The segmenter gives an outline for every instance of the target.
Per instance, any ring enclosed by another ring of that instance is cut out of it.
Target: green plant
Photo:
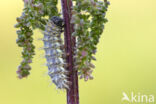
[[[62,9],[63,13],[59,12],[57,7],[58,1],[56,0],[24,0],[24,7],[23,12],[21,17],[17,18],[17,23],[15,27],[20,29],[16,31],[18,35],[17,43],[19,47],[23,47],[23,51],[22,54],[23,60],[18,68],[17,74],[19,78],[27,77],[30,73],[31,68],[29,64],[32,62],[33,55],[35,55],[32,34],[33,36],[33,30],[37,28],[44,31],[44,36],[43,40],[44,44],[44,49],[46,54],[47,64],[49,70],[49,74],[56,86],[60,89],[67,89],[67,104],[79,104],[78,83],[78,74],[86,81],[93,78],[91,74],[92,70],[95,66],[91,62],[92,60],[96,60],[95,55],[96,51],[96,47],[98,43],[104,28],[104,24],[108,21],[105,16],[109,3],[107,0],[102,1],[98,0],[62,0]],[[64,31],[64,45],[60,34]],[[61,19],[60,15],[63,15],[63,19]]]

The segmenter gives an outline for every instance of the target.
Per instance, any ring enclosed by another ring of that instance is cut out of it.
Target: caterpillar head
[[[51,19],[54,23],[56,25],[62,28],[64,27],[64,23],[63,19],[57,16],[53,16]]]

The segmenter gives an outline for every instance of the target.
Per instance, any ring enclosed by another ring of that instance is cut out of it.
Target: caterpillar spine
[[[61,48],[64,46],[63,43],[61,36],[63,25],[63,20],[61,18],[54,16],[48,21],[46,26],[45,28],[43,41],[44,43],[44,48],[43,48],[45,51],[45,57],[47,61],[48,70],[48,74],[51,78],[53,83],[57,86],[58,89],[68,89],[69,81],[68,83],[67,77],[68,71],[66,69],[66,63],[64,58],[62,57],[66,54],[64,54],[64,50]]]

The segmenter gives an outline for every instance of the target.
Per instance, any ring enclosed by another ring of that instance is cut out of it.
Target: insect
[[[62,28],[64,27],[64,23],[63,19],[57,16],[53,16],[51,19],[51,21],[53,21],[55,25],[56,25]]]
[[[48,74],[51,78],[53,83],[58,87],[56,88],[63,89],[67,89],[69,84],[68,80],[67,82],[67,77],[68,71],[66,69],[66,63],[64,57],[63,59],[64,54],[64,50],[60,47],[64,46],[61,36],[61,34],[63,31],[64,24],[63,19],[59,18],[61,17],[53,16],[47,23],[46,28],[45,26],[44,36],[43,40],[44,44],[45,55],[46,61],[47,59]]]

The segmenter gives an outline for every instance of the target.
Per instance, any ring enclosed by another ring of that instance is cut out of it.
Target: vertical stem
[[[69,89],[67,91],[67,104],[79,104],[79,98],[78,83],[78,78],[77,71],[73,69],[74,65],[73,54],[73,49],[75,45],[75,38],[71,36],[72,32],[74,31],[73,26],[74,25],[70,23],[71,17],[72,15],[71,14],[72,0],[61,0],[62,2],[62,8],[63,14],[65,25],[64,34],[65,44],[67,56],[67,58],[66,58],[68,66],[67,69],[69,72],[68,79],[71,83],[71,85],[69,85]]]

